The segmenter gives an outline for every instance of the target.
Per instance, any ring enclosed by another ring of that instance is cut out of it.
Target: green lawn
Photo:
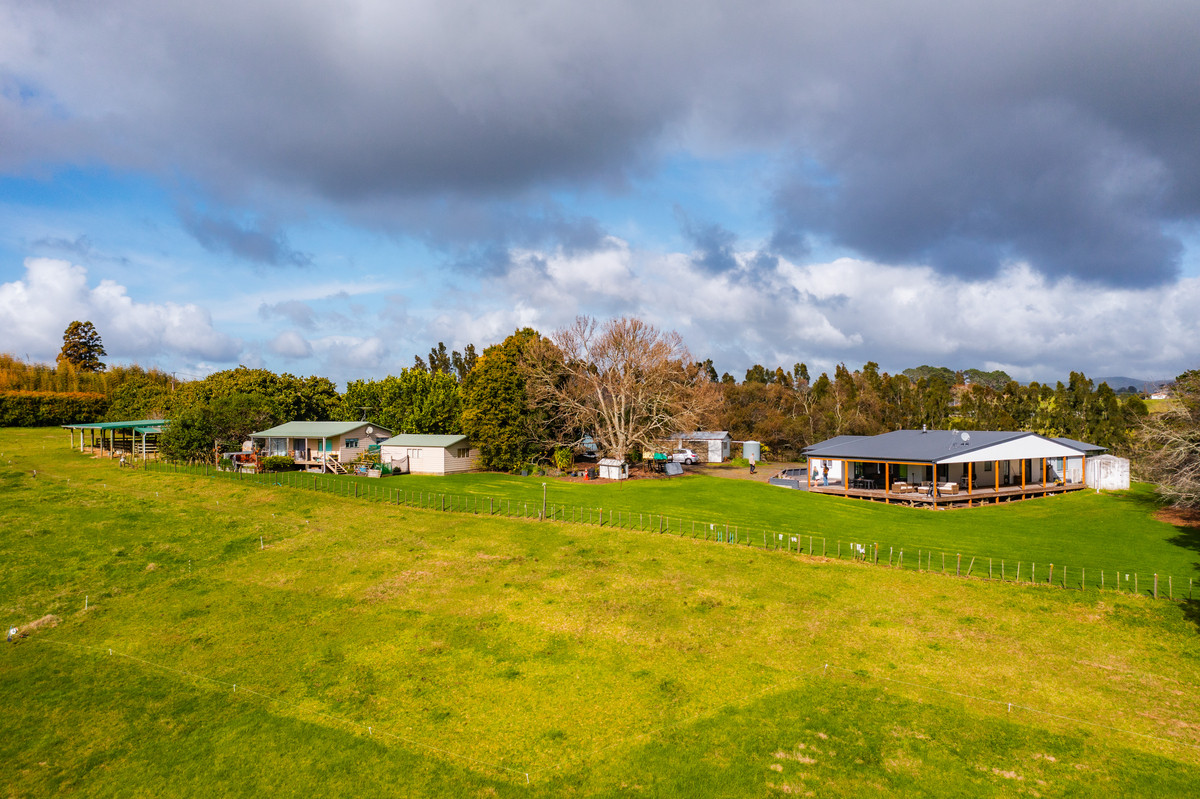
[[[602,512],[606,525],[655,531],[662,527],[677,535],[712,539],[727,529],[743,543],[808,549],[811,535],[816,554],[848,555],[850,543],[879,545],[882,559],[891,551],[896,564],[903,549],[905,568],[916,569],[918,556],[940,571],[943,554],[950,571],[961,553],[964,571],[975,557],[975,574],[986,574],[990,558],[994,576],[1014,577],[1019,562],[1023,581],[1030,578],[1030,564],[1038,564],[1034,577],[1047,578],[1052,563],[1059,583],[1065,566],[1069,586],[1112,584],[1119,573],[1123,590],[1153,591],[1153,575],[1160,574],[1160,593],[1168,593],[1168,577],[1176,596],[1188,596],[1189,580],[1200,581],[1200,529],[1174,526],[1154,519],[1157,502],[1151,486],[1137,483],[1131,491],[1099,494],[1087,491],[977,508],[936,511],[791,491],[762,484],[696,474],[680,478],[597,484],[564,481],[541,477],[483,473],[443,477],[405,476],[381,480],[355,477],[258,476],[264,485],[320,486],[328,492],[381,498],[395,497],[433,507],[461,510],[535,516],[540,512],[544,482],[548,515],[598,523]]]
[[[0,432],[0,612],[7,627],[56,613],[62,624],[33,633],[0,654],[0,752],[10,795],[162,796],[341,795],[549,796],[946,795],[1187,795],[1200,786],[1200,608],[1138,596],[967,580],[603,527],[468,516],[160,471],[131,471],[69,452],[58,430]],[[841,527],[863,513],[888,520],[905,509],[848,503],[711,478],[638,485],[549,487],[605,508],[620,499],[738,504],[760,519],[785,519],[786,502]],[[541,481],[480,475],[454,481],[396,478],[429,491],[468,483],[478,494],[540,501]],[[1152,530],[1145,499],[1089,496],[1044,502],[1082,512],[1098,502]],[[992,510],[986,509],[910,515],[959,525]]]

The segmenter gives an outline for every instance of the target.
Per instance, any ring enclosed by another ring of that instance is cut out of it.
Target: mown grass
[[[916,569],[918,554],[925,564],[932,552],[935,569],[941,570],[941,555],[947,555],[947,570],[953,570],[957,555],[962,554],[964,571],[976,557],[975,574],[986,574],[990,558],[994,576],[1014,577],[1019,562],[1022,580],[1030,580],[1032,563],[1040,566],[1035,576],[1048,579],[1050,563],[1060,584],[1065,567],[1069,586],[1087,585],[1112,587],[1119,573],[1123,590],[1152,592],[1154,574],[1160,575],[1160,594],[1168,593],[1168,575],[1175,597],[1188,597],[1189,580],[1200,581],[1200,531],[1154,519],[1159,504],[1152,486],[1137,483],[1130,491],[1097,493],[1089,491],[976,508],[936,511],[778,489],[764,484],[695,474],[681,478],[589,484],[536,477],[483,473],[443,477],[405,476],[383,480],[344,476],[258,476],[259,481],[313,487],[339,495],[397,497],[428,507],[487,511],[522,516],[540,513],[544,484],[548,512],[558,518],[611,522],[623,528],[656,531],[661,527],[677,535],[712,539],[727,528],[741,543],[808,549],[811,535],[817,553],[848,556],[850,543],[878,545],[885,558],[890,551],[896,564],[903,549],[905,568]]]
[[[1200,786],[1200,653],[1195,607],[1115,593],[1064,591],[913,573],[606,528],[458,515],[160,472],[126,471],[67,452],[64,439],[44,431],[6,431],[0,441],[0,610],[7,625],[55,613],[63,622],[6,648],[0,658],[0,754],[13,795],[447,795],[701,796],[914,794],[1183,795]]]

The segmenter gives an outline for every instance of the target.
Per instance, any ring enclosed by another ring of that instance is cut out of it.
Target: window
[[[993,465],[991,461],[985,461],[984,464],[984,472],[992,472],[993,468]]]
[[[407,457],[411,460],[416,460],[421,458],[422,454],[422,449],[407,449]]]
[[[455,457],[460,458],[468,458],[470,453],[469,448],[458,448],[455,453]]]
[[[358,448],[358,438],[345,438],[345,447],[349,449]]]

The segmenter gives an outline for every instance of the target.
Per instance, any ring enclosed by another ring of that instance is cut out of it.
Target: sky
[[[52,362],[72,319],[93,321],[113,363],[139,363],[193,378],[241,364],[344,381],[394,374],[437,345],[485,348],[525,325],[549,334],[583,314],[603,318],[632,314],[683,336],[693,356],[741,379],[749,366],[807,364],[812,373],[874,361],[891,373],[923,364],[1005,371],[1019,380],[1063,381],[1071,371],[1154,380],[1200,366],[1200,3],[1188,2],[859,2],[644,0],[585,4],[546,0],[374,0],[163,3],[158,0],[0,0],[0,352]]]

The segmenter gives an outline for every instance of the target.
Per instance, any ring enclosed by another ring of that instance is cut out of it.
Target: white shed
[[[388,439],[381,444],[381,460],[392,468],[393,473],[404,473],[444,475],[471,471],[480,451],[471,447],[465,435],[401,434]]]
[[[1086,483],[1088,487],[1103,490],[1126,490],[1130,488],[1130,463],[1128,459],[1108,454],[1087,458],[1086,473]]]
[[[675,434],[672,438],[678,441],[680,445],[689,446],[695,450],[701,462],[716,463],[722,463],[730,458],[732,438],[728,431],[695,431],[688,433]]]
[[[609,458],[605,458],[598,461],[599,477],[603,479],[609,479],[622,480],[628,478],[628,467],[626,463],[620,460]]]

